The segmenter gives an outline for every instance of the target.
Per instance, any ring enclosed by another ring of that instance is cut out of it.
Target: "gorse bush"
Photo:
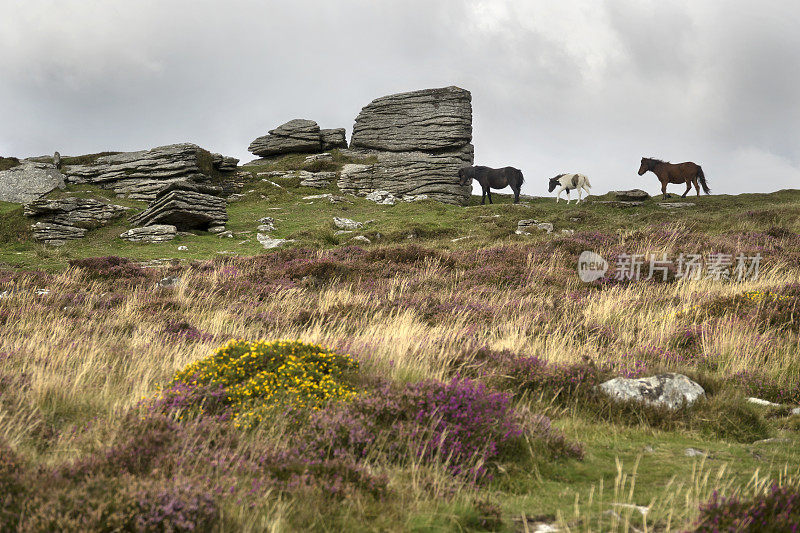
[[[341,355],[320,346],[296,341],[277,341],[273,342],[232,340],[205,358],[190,365],[178,373],[161,398],[175,396],[171,389],[179,388],[184,391],[184,396],[195,394],[198,387],[216,387],[216,397],[211,400],[218,400],[220,389],[224,390],[224,399],[232,407],[236,427],[252,427],[258,424],[264,415],[277,406],[290,405],[302,408],[318,408],[327,401],[350,399],[356,392],[348,382],[348,376],[359,368],[358,362],[348,355]],[[204,410],[202,397],[198,408]]]
[[[762,533],[795,532],[800,531],[800,489],[796,486],[780,486],[772,485],[765,494],[758,495],[750,499],[727,498],[721,497],[715,492],[709,501],[700,507],[700,515],[693,530],[697,533],[714,533],[729,532],[734,533],[755,532]]]

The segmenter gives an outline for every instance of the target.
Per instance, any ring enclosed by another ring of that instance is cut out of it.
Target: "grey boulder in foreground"
[[[618,377],[598,385],[600,389],[614,399],[625,400],[636,400],[650,405],[663,406],[673,410],[677,409],[684,405],[689,405],[705,394],[704,388],[684,375],[675,373],[667,373],[643,378],[626,378]]]
[[[160,224],[172,225],[181,231],[185,231],[197,229],[204,230],[217,226],[224,226],[228,219],[226,210],[227,206],[227,200],[219,196],[221,189],[214,187],[182,182],[176,182],[161,189],[146,210],[130,219],[132,223],[138,226],[150,226]]]

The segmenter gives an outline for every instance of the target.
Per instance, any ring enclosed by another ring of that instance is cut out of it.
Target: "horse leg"
[[[577,187],[578,196],[577,203],[580,203],[581,199],[582,189],[581,187]]]
[[[667,187],[667,182],[668,181],[664,180],[662,182],[662,189],[663,199],[665,199],[669,198],[669,196],[666,191]]]
[[[692,180],[687,179],[686,184],[686,190],[682,195],[681,197],[684,199],[691,189],[692,184],[691,181]]]
[[[491,193],[490,187],[489,189],[487,186],[487,193],[490,205],[491,204],[493,204]]]
[[[587,194],[587,200],[590,195],[591,194],[590,189],[586,188],[585,184],[583,187],[584,190]]]
[[[514,189],[514,203],[517,204],[519,203],[519,198],[521,190],[521,187],[518,186],[518,187]]]
[[[482,187],[482,198],[481,205],[485,205],[485,200],[487,192],[487,189],[484,187]]]
[[[567,204],[569,204],[571,199],[570,198],[570,190],[568,187],[566,190]]]
[[[700,195],[700,187],[698,182],[697,177],[695,177],[694,181],[694,185],[698,198]]]

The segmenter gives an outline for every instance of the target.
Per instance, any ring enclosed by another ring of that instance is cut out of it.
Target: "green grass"
[[[415,242],[446,249],[477,248],[488,244],[552,238],[544,235],[528,237],[514,235],[517,221],[530,218],[553,223],[556,234],[563,229],[603,233],[630,232],[639,227],[681,222],[691,229],[712,235],[737,232],[800,231],[800,190],[786,190],[768,194],[716,195],[692,198],[695,207],[671,210],[658,207],[659,200],[649,199],[641,207],[623,209],[594,202],[606,197],[594,197],[586,203],[568,205],[548,197],[530,197],[515,206],[510,195],[493,194],[495,204],[480,206],[480,198],[473,196],[467,208],[428,201],[401,203],[391,207],[377,205],[362,198],[347,196],[351,203],[331,204],[325,200],[302,200],[304,196],[325,193],[339,194],[335,186],[324,190],[301,187],[297,178],[273,179],[285,190],[263,181],[256,175],[260,172],[301,168],[305,154],[286,155],[267,166],[245,167],[252,175],[241,190],[245,197],[228,205],[228,226],[235,238],[221,238],[205,233],[180,237],[167,243],[145,245],[125,243],[117,236],[129,228],[124,217],[107,227],[90,232],[88,238],[62,246],[61,259],[43,258],[24,229],[29,225],[20,210],[9,205],[0,209],[7,238],[0,241],[0,264],[25,268],[39,266],[50,269],[64,267],[66,259],[107,255],[117,255],[142,260],[162,258],[202,259],[225,254],[253,255],[263,250],[255,238],[258,219],[268,215],[276,218],[274,237],[295,239],[297,246],[324,248],[345,244],[359,233],[383,243]],[[142,210],[146,203],[115,198],[111,191],[89,186],[70,185],[66,190],[53,192],[54,196],[70,195],[105,198],[112,202]],[[375,220],[360,232],[334,237],[332,221],[334,215],[360,221]],[[179,252],[177,246],[186,245],[189,251]],[[336,154],[335,161],[350,160]]]

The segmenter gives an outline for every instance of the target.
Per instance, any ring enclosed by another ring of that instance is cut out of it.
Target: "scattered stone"
[[[698,384],[682,374],[666,373],[644,378],[615,378],[599,385],[600,389],[613,398],[623,400],[635,400],[651,405],[664,406],[673,410],[683,407],[684,402],[688,405],[692,404],[697,398],[705,394],[704,389]]]
[[[660,207],[668,209],[675,209],[679,208],[692,207],[696,204],[689,202],[674,202],[670,203],[665,202],[656,204]]]
[[[746,399],[750,403],[752,403],[758,405],[765,406],[780,407],[780,404],[761,399],[753,397],[750,397]]]
[[[217,225],[215,226],[211,226],[208,228],[208,232],[212,234],[218,234],[224,232],[226,229],[224,225]]]
[[[642,190],[638,189],[631,189],[633,190],[621,191],[614,191],[614,195],[617,200],[622,201],[638,202],[642,202],[650,198],[650,195],[646,192]]]
[[[393,205],[397,202],[397,198],[393,194],[388,191],[382,190],[376,190],[369,193],[364,198],[375,203],[382,205]]]
[[[60,169],[62,163],[62,159],[60,153],[57,151],[55,151],[53,157],[53,165],[56,169]]]
[[[177,233],[177,228],[173,225],[152,225],[150,226],[131,229],[119,235],[122,239],[133,242],[153,243],[169,241],[174,239]]]
[[[161,190],[145,211],[131,218],[131,222],[139,226],[144,226],[156,224],[170,224],[175,226],[180,230],[190,230],[194,229],[207,230],[211,227],[223,225],[227,222],[226,200],[218,196],[221,191],[217,188],[183,182],[170,184]]]
[[[330,203],[334,204],[343,203],[351,203],[345,197],[331,194],[329,193],[324,194],[308,196],[301,198],[304,200],[308,200],[327,199]]]
[[[188,248],[189,247],[181,245],[183,246],[178,246],[178,251],[188,251]]]
[[[356,119],[350,148],[346,154],[361,157],[374,157],[378,162],[371,164],[348,164],[341,170],[338,185],[343,192],[360,195],[377,190],[387,191],[398,197],[423,194],[434,200],[459,205],[467,205],[471,188],[460,186],[457,175],[460,168],[471,165],[474,159],[474,151],[471,142],[472,119],[471,96],[469,91],[455,87],[448,87],[392,95],[379,98],[364,107]]]
[[[553,223],[541,223],[533,219],[527,219],[525,220],[519,220],[515,233],[519,235],[530,235],[532,234],[530,230],[535,229],[539,231],[543,231],[549,234],[553,232]]]
[[[644,516],[649,512],[650,508],[646,506],[639,505],[627,503],[612,503],[611,505],[615,507],[621,508],[625,508],[634,509]]]
[[[351,230],[338,230],[334,232],[334,235],[338,236],[341,235],[353,233],[353,231]]]
[[[329,153],[325,153],[315,154],[307,156],[304,160],[304,164],[310,164],[318,161],[327,162],[333,162],[333,156]]]
[[[608,205],[612,207],[623,208],[639,207],[639,206],[643,205],[643,202],[637,201],[593,201],[593,203],[602,204]]]
[[[561,232],[562,234],[567,235],[574,235],[575,231],[574,229],[562,229]]]
[[[349,219],[341,217],[333,217],[333,221],[335,226],[339,229],[346,230],[352,230],[359,229],[363,227],[365,223],[359,222]]]
[[[260,181],[265,182],[277,188],[284,189],[286,189],[281,185],[276,183],[268,179],[264,178]]]
[[[800,415],[800,407],[796,408],[794,408],[791,410],[791,414],[794,415]]]
[[[754,445],[766,444],[789,443],[793,440],[789,438],[778,438],[774,437],[760,440],[753,442]]]
[[[646,445],[644,448],[644,452],[647,453],[654,453],[654,451],[655,451],[653,447],[649,445]]]
[[[260,244],[266,249],[270,249],[275,248],[282,245],[286,243],[294,242],[294,240],[275,238],[265,235],[261,233],[257,233],[257,239]]]
[[[362,235],[360,235],[352,238],[353,242],[354,241],[362,242],[366,244],[370,244],[372,241],[368,238]]]
[[[235,194],[230,194],[226,199],[228,203],[232,203],[240,200],[246,196],[243,194],[237,193],[233,193]]]
[[[111,189],[118,195],[134,199],[152,201],[165,185],[176,182],[188,182],[201,183],[210,181],[221,170],[214,167],[212,154],[190,142],[159,147],[143,151],[118,153],[99,157],[90,163],[83,165],[62,165],[66,180],[71,183],[88,183]]]
[[[181,278],[174,276],[170,277],[165,277],[160,280],[156,283],[156,288],[171,288],[177,286]]]
[[[685,449],[684,454],[688,457],[706,456],[708,453],[704,451],[693,448],[689,448]]]
[[[22,160],[19,165],[4,171],[0,171],[0,201],[14,203],[26,204],[35,200],[58,188],[62,190],[65,186],[64,177],[53,164]]]
[[[93,229],[104,225],[128,211],[127,207],[110,204],[91,198],[66,197],[55,199],[42,198],[26,204],[23,211],[25,216],[33,218],[36,222],[32,225],[33,233],[33,238],[39,242],[52,245],[62,245],[68,240],[82,238],[89,229]]]
[[[220,238],[233,238],[234,236],[232,231],[231,232],[230,230],[219,233],[217,236]]]
[[[452,239],[451,238],[451,242],[458,242],[467,239],[471,238],[473,236],[462,236],[464,237],[460,237]]]

